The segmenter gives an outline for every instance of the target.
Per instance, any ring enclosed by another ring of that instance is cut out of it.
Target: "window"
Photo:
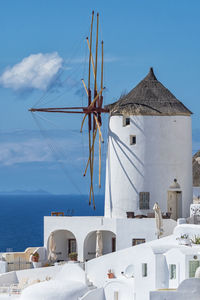
[[[136,136],[134,135],[130,135],[130,145],[132,145],[136,144]]]
[[[196,270],[200,265],[200,261],[198,260],[194,261],[189,261],[189,278],[195,277],[195,274]]]
[[[68,242],[68,254],[74,252],[76,252],[76,239],[69,239]]]
[[[116,239],[114,236],[112,239],[112,252],[115,252],[116,250]]]
[[[169,267],[170,279],[176,279],[176,265],[174,264],[170,264]]]
[[[143,263],[142,266],[142,277],[147,277],[147,263]]]
[[[130,117],[123,116],[123,125],[124,127],[130,125]]]
[[[132,246],[135,246],[140,244],[145,243],[145,239],[132,239]]]
[[[149,209],[150,193],[148,192],[140,192],[139,195],[139,209]]]

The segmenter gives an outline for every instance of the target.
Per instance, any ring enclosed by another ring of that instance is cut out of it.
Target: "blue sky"
[[[1,180],[0,191],[43,189],[53,193],[88,193],[87,180],[82,175],[87,157],[87,141],[86,132],[81,136],[79,132],[81,116],[55,116],[43,115],[35,121],[28,109],[36,104],[40,106],[77,105],[85,105],[87,100],[82,87],[80,79],[87,78],[87,47],[85,39],[89,32],[91,13],[93,9],[100,12],[100,38],[104,39],[105,53],[105,104],[115,101],[122,93],[131,89],[148,73],[149,67],[153,66],[157,77],[179,99],[193,112],[193,153],[200,148],[200,61],[199,57],[200,49],[200,21],[199,16],[200,4],[198,0],[189,1],[181,0],[101,1],[31,0],[5,1],[0,2],[0,97],[1,101],[0,124],[0,172]],[[107,131],[107,120],[105,117],[103,129],[105,140]],[[106,144],[103,148],[104,167],[102,174],[104,178]],[[97,193],[104,193],[104,185],[102,191]]]

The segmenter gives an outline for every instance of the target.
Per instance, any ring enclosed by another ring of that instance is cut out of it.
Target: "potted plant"
[[[190,241],[188,237],[188,234],[184,234],[177,238],[178,242],[179,240],[179,245],[190,245]]]
[[[77,261],[78,254],[76,253],[78,252],[73,252],[69,253],[69,259],[72,261]]]
[[[111,269],[109,269],[107,274],[109,279],[111,279],[115,277],[114,274]]]
[[[32,262],[38,262],[39,260],[39,253],[37,252],[35,252],[33,253],[31,258]]]
[[[200,246],[200,236],[199,235],[195,235],[193,239],[191,239],[192,246]]]

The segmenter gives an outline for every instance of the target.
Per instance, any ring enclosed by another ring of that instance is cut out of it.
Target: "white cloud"
[[[63,59],[59,56],[57,52],[50,53],[44,54],[41,53],[37,54],[33,54],[25,58],[19,63],[11,67],[7,68],[7,70],[1,75],[0,80],[0,84],[7,88],[11,88],[15,90],[38,89],[42,90],[46,90],[52,83],[55,77],[59,70],[62,66]]]
[[[39,163],[48,163],[48,167],[54,163],[58,164],[58,162],[66,166],[73,165],[82,172],[85,168],[88,157],[88,150],[87,139],[85,140],[87,133],[83,131],[83,136],[82,138],[80,132],[71,130],[70,131],[62,130],[52,130],[43,132],[44,136],[41,137],[39,131],[32,131],[26,130],[22,131],[18,131],[10,132],[1,132],[0,141],[0,168],[3,166],[10,166],[18,164]],[[96,150],[95,157],[98,155]],[[82,139],[81,146],[80,143],[80,139]]]
[[[55,140],[47,139],[43,141],[38,138],[32,138],[30,139],[14,141],[4,141],[0,143],[0,165],[9,166],[16,164],[31,163],[38,162],[54,162],[69,163],[73,161],[73,164],[77,160],[80,154],[78,150],[76,152],[76,148],[70,140],[71,139],[65,139],[59,138]]]
[[[0,164],[5,165],[12,165],[18,163],[39,162],[51,161],[52,159],[52,155],[46,144],[37,140],[33,139],[28,141],[20,142],[5,142],[1,143],[0,152]]]

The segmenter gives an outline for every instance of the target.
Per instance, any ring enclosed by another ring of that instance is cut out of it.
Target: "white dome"
[[[178,288],[177,291],[185,292],[187,294],[189,291],[192,294],[200,294],[200,279],[198,278],[189,278],[191,279],[187,279],[182,282],[181,283]]]

